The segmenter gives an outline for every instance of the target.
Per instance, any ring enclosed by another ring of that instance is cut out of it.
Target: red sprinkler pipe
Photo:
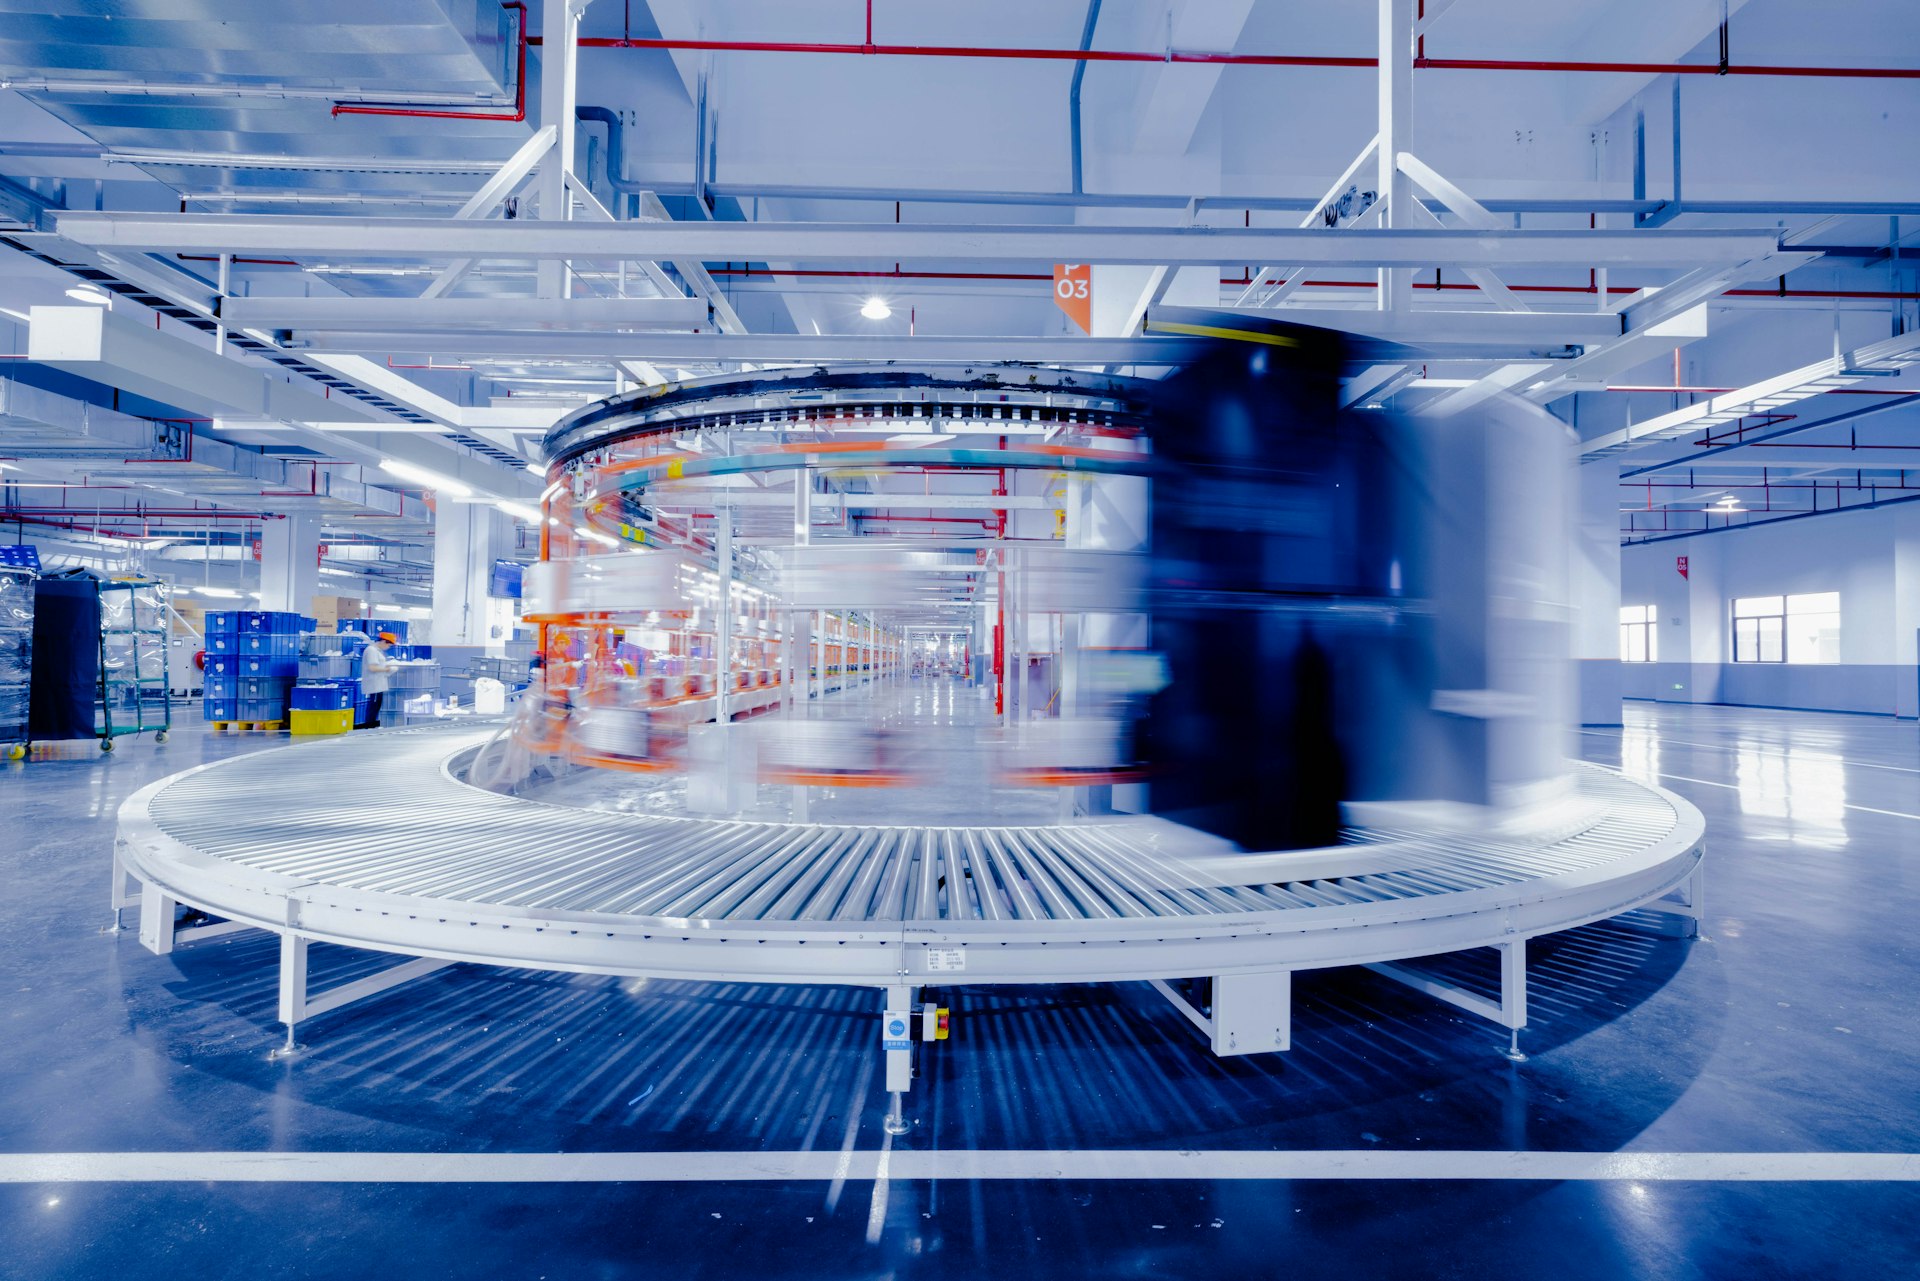
[[[1140,51],[999,46],[903,45],[863,43],[644,38],[620,37],[580,37],[578,48],[617,48],[674,51],[703,51],[1055,61],[1066,62],[1174,63],[1274,67],[1377,68],[1377,58],[1360,56],[1264,54],[1170,50]],[[1811,78],[1920,79],[1920,67],[1835,67],[1708,63],[1698,64],[1418,57],[1413,61],[1417,69],[1514,72],[1554,72],[1653,75],[1743,75]],[[541,37],[531,37],[529,44],[543,44]]]
[[[526,120],[526,69],[528,44],[538,42],[527,35],[527,9],[522,0],[508,0],[500,7],[518,11],[518,30],[514,108],[510,115],[489,111],[467,111],[411,107],[404,104],[334,103],[330,114],[335,117],[346,114],[518,122]]]

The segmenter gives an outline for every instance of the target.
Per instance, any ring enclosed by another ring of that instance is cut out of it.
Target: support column
[[[1573,547],[1571,593],[1575,607],[1573,642],[1580,724],[1591,726],[1619,726],[1622,722],[1623,675],[1620,660],[1621,563],[1618,464],[1607,457],[1578,467],[1579,512]]]
[[[734,685],[733,644],[735,620],[732,510],[721,506],[717,523],[716,556],[718,575],[714,661],[716,705],[715,722],[723,726],[731,722],[731,704]]]
[[[1379,136],[1377,159],[1377,199],[1384,203],[1382,227],[1392,228],[1416,226],[1406,206],[1413,200],[1411,182],[1398,166],[1398,154],[1412,151],[1413,120],[1412,103],[1414,45],[1414,0],[1379,0],[1378,17],[1379,68],[1377,73]],[[1382,310],[1404,310],[1410,305],[1413,271],[1403,268],[1381,269],[1378,274],[1378,307]]]
[[[1909,505],[1892,509],[1894,536],[1894,591],[1893,595],[1894,657],[1896,669],[1894,710],[1897,716],[1911,718],[1920,715],[1920,514]]]
[[[494,547],[494,526],[499,518],[490,506],[479,504],[457,504],[442,500],[435,515],[433,615],[430,626],[430,643],[439,648],[486,650],[504,654],[504,638],[490,635],[487,601]],[[448,670],[465,669],[465,655],[437,656]]]
[[[313,599],[318,592],[318,568],[321,521],[317,515],[292,515],[266,522],[262,529],[261,548],[261,609],[292,612],[304,615],[312,609]]]
[[[541,11],[543,38],[541,65],[540,123],[556,127],[552,153],[542,161],[538,191],[538,213],[542,220],[564,220],[570,217],[571,200],[565,184],[574,170],[577,40],[579,15],[584,6],[583,0],[543,0]],[[571,271],[568,263],[558,260],[541,260],[536,267],[537,295],[546,299],[570,296]]]

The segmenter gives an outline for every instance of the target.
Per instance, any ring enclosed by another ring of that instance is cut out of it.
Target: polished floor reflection
[[[1148,988],[950,989],[956,1036],[931,1055],[910,1099],[911,1134],[884,1137],[872,997],[835,988],[740,987],[457,968],[308,1024],[306,1054],[276,1063],[271,939],[243,934],[157,959],[103,928],[106,862],[117,803],[161,774],[273,742],[184,732],[164,748],[132,741],[108,759],[41,762],[0,770],[0,992],[0,1169],[8,1152],[450,1153],[447,1181],[425,1184],[129,1182],[0,1184],[0,1275],[917,1277],[943,1274],[1245,1276],[1894,1277],[1920,1274],[1916,1187],[1870,1172],[1843,1182],[1598,1177],[1571,1181],[1353,1178],[766,1180],[749,1169],[719,1183],[461,1183],[458,1153],[1038,1152],[1175,1149],[1216,1152],[1920,1153],[1920,952],[1911,943],[1920,914],[1920,735],[1913,723],[1866,717],[1632,703],[1623,728],[1581,732],[1581,752],[1677,791],[1702,808],[1709,832],[1706,932],[1691,944],[1608,923],[1535,943],[1528,1063],[1508,1063],[1492,1026],[1359,970],[1300,976],[1293,1052],[1222,1061]],[[323,984],[364,973],[378,958],[321,946],[313,959]],[[1448,964],[1465,980],[1488,959],[1467,953]]]

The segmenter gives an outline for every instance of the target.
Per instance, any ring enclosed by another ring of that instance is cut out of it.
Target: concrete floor
[[[872,995],[834,989],[731,988],[458,967],[303,1026],[306,1053],[276,1062],[272,940],[244,934],[157,958],[102,928],[114,810],[125,795],[162,774],[285,740],[212,737],[191,726],[164,747],[130,739],[109,758],[37,762],[0,771],[0,1243],[0,1277],[917,1277],[943,1275],[1472,1277],[1895,1278],[1920,1274],[1920,1190],[1885,1162],[1774,1162],[1758,1183],[1663,1160],[1668,1153],[1920,1153],[1920,873],[1920,733],[1910,721],[1761,710],[1628,704],[1626,730],[1583,733],[1582,751],[1681,791],[1707,815],[1710,848],[1706,934],[1690,944],[1600,925],[1535,945],[1529,1063],[1508,1064],[1497,1029],[1360,971],[1303,975],[1296,987],[1295,1049],[1286,1055],[1219,1061],[1152,991],[1136,987],[951,992],[956,1038],[933,1053],[908,1105],[916,1126],[891,1152],[1044,1153],[1069,1176],[956,1180],[789,1178],[722,1155],[699,1182],[661,1182],[645,1154],[825,1153],[883,1150]],[[420,1183],[322,1158],[329,1182],[238,1182],[207,1158],[102,1158],[95,1181],[45,1182],[17,1153],[187,1154],[261,1151],[446,1154]],[[1494,1178],[1474,1153],[1645,1153],[1644,1162],[1555,1180]],[[1163,1150],[1209,1178],[1091,1178],[1113,1150]],[[1269,1178],[1274,1153],[1355,1153],[1365,1177]],[[531,1181],[493,1182],[500,1153],[568,1153]],[[368,957],[317,947],[315,970],[336,977],[369,967]]]

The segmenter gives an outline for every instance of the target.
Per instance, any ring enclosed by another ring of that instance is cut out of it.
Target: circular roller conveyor
[[[1683,894],[1661,908],[1695,917],[1703,825],[1696,809],[1669,793],[1591,765],[1575,771],[1579,799],[1556,829],[1498,838],[1365,830],[1351,846],[1279,854],[1190,857],[1191,832],[1154,818],[1122,817],[1045,826],[915,827],[728,821],[573,809],[481,791],[456,777],[459,762],[493,733],[492,725],[387,732],[237,757],[158,781],[131,797],[121,809],[115,907],[131,878],[144,884],[142,940],[158,951],[171,947],[174,901],[303,943],[320,941],[441,960],[718,981],[899,985],[1119,981],[1265,974],[1504,946]]]

